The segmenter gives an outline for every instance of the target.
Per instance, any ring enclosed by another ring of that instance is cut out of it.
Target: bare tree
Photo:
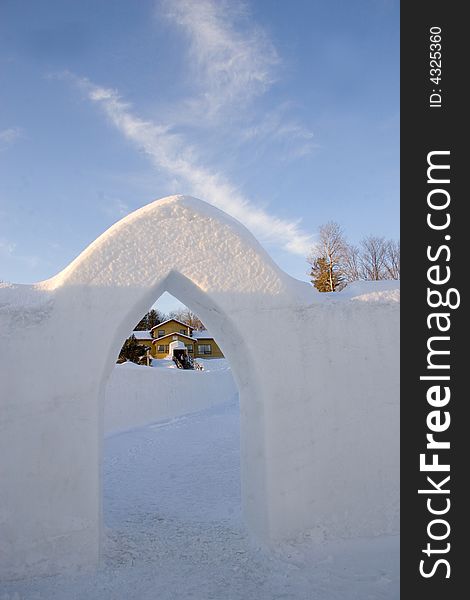
[[[389,279],[400,280],[400,241],[390,240],[387,243],[386,262],[385,266],[387,273]]]
[[[197,330],[205,330],[206,328],[199,317],[193,312],[189,308],[185,307],[180,309],[175,310],[169,313],[169,318],[173,318],[183,322],[189,325]]]
[[[361,241],[361,263],[363,279],[376,281],[378,280],[387,279],[387,269],[386,267],[387,261],[388,244],[384,237],[368,236]]]
[[[312,267],[311,271],[312,283],[321,291],[338,291],[344,287],[345,278],[344,261],[347,247],[343,231],[338,223],[331,221],[319,227],[319,240],[317,244],[313,249],[307,261]]]
[[[361,253],[359,247],[348,243],[345,250],[343,267],[346,279],[348,282],[357,281],[362,279],[362,266]]]
[[[359,246],[347,243],[342,229],[336,222],[329,222],[319,228],[319,240],[306,260],[311,266],[310,275],[312,283],[319,291],[340,291],[350,282],[364,280],[369,280],[400,279],[400,242],[395,240],[387,240],[383,237],[371,235],[362,239]]]

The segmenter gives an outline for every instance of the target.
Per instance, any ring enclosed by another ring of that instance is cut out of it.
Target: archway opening
[[[242,528],[242,504],[240,452],[240,395],[242,404],[247,402],[246,392],[253,376],[246,344],[229,317],[194,284],[178,273],[171,273],[165,283],[166,289],[178,302],[174,310],[165,313],[158,300],[147,306],[147,319],[151,310],[157,311],[157,322],[148,329],[143,328],[142,318],[134,318],[141,305],[131,307],[125,318],[128,339],[133,333],[143,350],[139,361],[117,363],[115,355],[104,395],[103,496],[103,520],[107,532],[102,545],[104,555],[115,554],[126,556],[129,543],[132,539],[137,553],[159,553],[163,539],[169,544],[164,556],[181,550],[203,537],[211,551],[217,554],[221,528],[237,536]],[[176,364],[171,344],[182,340],[186,351],[201,368],[185,369]],[[193,318],[195,323],[188,323],[184,316]],[[208,345],[212,356],[204,355]]]
[[[235,380],[240,391],[250,385],[255,379],[252,357],[252,350],[245,342],[244,332],[241,332],[229,314],[223,309],[207,294],[187,277],[176,271],[171,271],[164,280],[144,290],[130,290],[129,297],[126,310],[121,312],[120,320],[113,325],[114,333],[103,368],[103,379],[107,379],[111,373],[123,344],[140,320],[156,303],[163,294],[169,294],[200,319],[220,348],[225,358],[230,362]]]
[[[121,431],[164,418],[170,418],[209,407],[234,395],[232,391],[239,395],[239,388],[247,385],[251,375],[251,366],[248,359],[246,346],[227,316],[222,313],[214,304],[208,309],[210,302],[205,298],[204,322],[193,308],[182,303],[177,297],[165,292],[166,302],[160,304],[159,299],[151,305],[148,311],[129,328],[109,373],[107,388],[111,387],[120,396],[118,406],[113,407],[111,402],[105,402],[104,429],[106,433]],[[158,399],[163,400],[162,396],[170,394],[173,405],[164,402],[148,404],[157,391],[151,380],[168,375],[168,369],[188,372],[186,378],[174,376],[170,389],[164,387]],[[142,373],[141,390],[144,399],[139,404],[134,393],[134,403],[126,400],[125,394],[130,389],[117,389],[116,379],[123,385],[128,373]],[[220,399],[215,397],[217,391],[213,388],[205,400],[197,397],[212,383],[211,374],[224,372],[232,385],[220,389]],[[206,316],[213,321],[216,314],[215,325],[222,324],[222,339],[206,326]],[[186,397],[180,397],[185,388],[178,389],[178,385],[189,381],[194,382],[194,390],[190,390]],[[194,294],[194,284],[184,281]],[[203,373],[207,377],[194,377],[194,372]],[[234,352],[236,356],[236,367],[232,369]],[[135,371],[136,366],[149,367]],[[125,321],[130,318],[126,314]]]

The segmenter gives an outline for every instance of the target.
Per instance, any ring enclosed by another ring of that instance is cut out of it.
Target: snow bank
[[[195,362],[199,363],[203,367],[204,371],[224,371],[230,369],[230,367],[226,359],[209,359],[197,358]]]
[[[4,286],[0,288],[0,366],[2,378],[0,453],[0,573],[15,576],[31,572],[53,572],[64,568],[97,564],[99,555],[101,523],[101,453],[103,434],[103,402],[106,384],[124,339],[164,290],[172,294],[198,314],[214,336],[231,365],[240,396],[242,506],[246,526],[265,543],[288,537],[306,529],[320,528],[332,536],[357,536],[397,531],[398,525],[398,382],[399,314],[395,284],[351,286],[339,294],[322,294],[280,270],[254,238],[241,224],[203,201],[183,196],[173,196],[150,204],[116,223],[56,277],[32,286]],[[61,350],[66,340],[73,340],[73,354]],[[113,321],[115,328],[103,328],[101,323]],[[22,361],[26,353],[35,360]]]
[[[400,282],[392,280],[385,280],[383,281],[359,281],[349,284],[337,295],[340,300],[351,300],[367,302],[399,303],[400,299]]]
[[[179,416],[197,411],[232,400],[237,394],[237,388],[229,368],[214,370],[195,371],[169,368],[153,368],[135,365],[134,363],[124,363],[114,368],[106,388],[105,400],[104,429],[107,434],[148,424],[160,420]],[[160,361],[169,362],[174,365],[173,361]]]

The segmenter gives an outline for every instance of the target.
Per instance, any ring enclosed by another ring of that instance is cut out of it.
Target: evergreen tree
[[[328,261],[323,257],[319,257],[313,261],[310,275],[312,283],[317,290],[321,292],[326,292],[335,291],[343,282],[342,276],[335,270],[331,271]]]
[[[167,316],[159,311],[160,310],[151,309],[147,314],[147,329],[149,330],[158,325],[166,320],[167,320]]]
[[[133,330],[138,331],[144,331],[152,329],[155,326],[161,323],[167,319],[166,315],[155,309],[151,309],[150,311],[145,314]]]
[[[148,324],[148,317],[149,313],[146,313],[135,327],[134,330],[137,331],[145,331],[149,329]]]
[[[369,235],[361,241],[359,246],[348,244],[340,226],[333,221],[319,227],[318,241],[307,260],[311,267],[309,274],[313,285],[321,292],[341,291],[349,282],[389,279],[400,279],[400,241],[387,240],[383,237]]]
[[[312,253],[307,260],[312,267],[310,274],[312,278],[312,283],[319,291],[326,292],[332,292],[341,290],[345,284],[345,274],[344,263],[346,243],[342,229],[336,222],[330,222],[319,227],[319,240]]]
[[[130,361],[136,363],[138,363],[140,357],[146,353],[146,347],[138,344],[134,335],[131,335],[124,343],[119,355],[117,362],[121,362]]]

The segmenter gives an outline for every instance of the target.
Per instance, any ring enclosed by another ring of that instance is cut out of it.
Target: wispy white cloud
[[[68,75],[80,86],[90,100],[100,106],[110,121],[125,137],[136,145],[140,151],[146,154],[156,168],[162,170],[184,183],[190,193],[208,201],[230,214],[242,222],[265,242],[278,243],[289,252],[304,255],[311,244],[311,237],[300,228],[299,221],[290,221],[279,218],[254,205],[222,174],[201,164],[197,148],[188,144],[184,137],[175,133],[168,127],[143,119],[134,113],[130,105],[122,100],[117,91],[96,85],[84,78],[78,78]]]
[[[189,125],[199,129],[216,125],[219,131],[226,133],[228,123],[232,124],[230,134],[240,143],[254,140],[261,143],[269,144],[278,143],[280,160],[287,161],[309,154],[315,146],[312,132],[291,114],[292,104],[283,103],[269,110],[265,104],[261,112],[253,101],[266,94],[277,80],[282,62],[267,32],[253,22],[248,6],[243,1],[225,0],[162,0],[158,3],[159,14],[163,14],[171,25],[183,33],[189,44],[187,59],[191,85],[197,91],[191,98],[187,98],[171,115],[171,122],[182,126]]]
[[[16,127],[10,128],[0,130],[0,149],[4,148],[23,136],[23,129]]]
[[[289,104],[286,103],[277,107],[240,131],[240,138],[245,141],[260,140],[264,142],[281,144],[283,146],[282,155],[283,160],[290,160],[310,154],[318,145],[314,140],[314,134],[299,121],[289,116],[292,111]]]
[[[281,161],[294,159],[309,154],[314,146],[312,133],[292,116],[292,104],[285,103],[268,110],[266,104],[261,114],[256,99],[266,94],[276,81],[281,61],[266,31],[252,21],[247,5],[243,1],[221,0],[159,0],[158,11],[172,26],[182,32],[188,43],[186,47],[190,95],[183,98],[173,110],[163,111],[165,124],[143,119],[115,90],[97,85],[84,78],[66,75],[78,84],[92,102],[99,105],[115,128],[142,151],[157,169],[173,182],[172,190],[182,190],[205,199],[238,219],[254,232],[262,241],[275,243],[292,253],[305,255],[311,244],[311,236],[302,230],[299,220],[282,219],[257,206],[217,167],[213,166],[218,149],[232,148],[239,152],[255,142],[258,149],[277,147]],[[118,217],[123,208],[110,201],[107,211]],[[200,139],[209,139],[213,160],[207,159],[208,151]]]
[[[0,238],[0,255],[12,255],[14,252],[16,247],[16,243],[14,243],[4,238]]]
[[[254,25],[249,18],[249,12],[245,3],[226,0],[163,0],[159,5],[161,11],[171,23],[181,29],[186,35],[189,42],[189,65],[192,76],[192,81],[198,83],[199,95],[193,103],[207,116],[212,117],[233,107],[238,109],[266,91],[276,81],[276,67],[281,61],[269,37],[263,29]]]

